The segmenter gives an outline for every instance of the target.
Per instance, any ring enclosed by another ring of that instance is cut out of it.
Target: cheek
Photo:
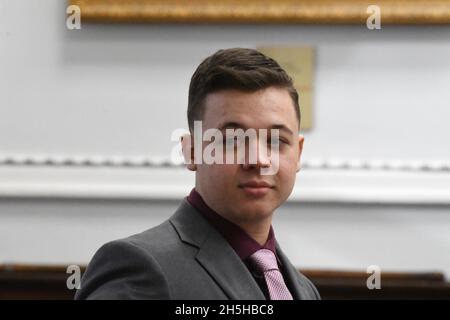
[[[232,184],[233,184],[236,170],[235,166],[231,165],[203,165],[198,169],[201,176],[201,179],[209,185],[214,187],[216,189],[221,189],[227,187]]]
[[[289,157],[290,158],[280,159],[280,163],[278,175],[281,190],[286,190],[289,192],[291,191],[294,185],[296,177],[297,171],[297,165],[296,160]]]

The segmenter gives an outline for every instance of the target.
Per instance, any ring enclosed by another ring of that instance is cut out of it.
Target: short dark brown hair
[[[253,92],[270,87],[286,88],[292,99],[300,128],[300,121],[301,117],[298,99],[298,94],[293,84],[292,78],[280,66],[276,61],[269,57],[254,49],[242,48],[229,48],[220,50],[203,60],[192,76],[189,88],[188,106],[187,113],[189,129],[193,132],[194,120],[202,120],[204,112],[204,101],[207,95],[211,93],[226,89],[232,89],[249,92]]]

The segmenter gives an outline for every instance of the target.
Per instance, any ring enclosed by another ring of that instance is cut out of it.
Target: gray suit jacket
[[[243,299],[258,300],[266,298],[245,265],[221,234],[213,227],[184,199],[182,203],[173,216],[158,226],[128,238],[110,242],[104,245],[98,250],[89,264],[82,278],[81,287],[76,294],[75,299],[187,299]],[[277,244],[276,249],[284,269],[285,281],[295,299],[321,299],[313,284],[292,265]]]

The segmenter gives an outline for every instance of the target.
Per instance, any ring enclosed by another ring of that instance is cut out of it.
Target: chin
[[[271,204],[263,202],[259,203],[251,202],[253,203],[248,203],[241,206],[238,210],[239,210],[244,213],[245,212],[247,217],[256,218],[265,218],[273,214],[274,209],[275,207]]]

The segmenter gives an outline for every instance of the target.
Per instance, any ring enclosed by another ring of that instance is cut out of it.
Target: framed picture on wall
[[[364,24],[374,14],[379,14],[383,24],[450,24],[450,0],[379,0],[375,2],[367,0],[223,0],[82,0],[69,0],[69,4],[79,6],[83,20],[97,22],[138,22],[161,23],[259,23],[292,24]]]

